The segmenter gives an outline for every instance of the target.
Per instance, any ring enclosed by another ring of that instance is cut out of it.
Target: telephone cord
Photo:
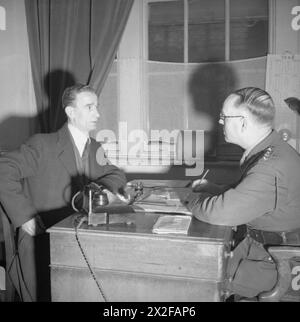
[[[101,286],[97,279],[93,270],[89,262],[81,244],[78,234],[78,230],[86,219],[86,218],[84,215],[80,220],[78,224],[76,224],[76,222],[78,219],[77,217],[74,222],[75,232],[75,237],[82,255],[93,278],[101,295],[104,300],[104,302],[107,302],[107,300],[106,296],[105,296]]]

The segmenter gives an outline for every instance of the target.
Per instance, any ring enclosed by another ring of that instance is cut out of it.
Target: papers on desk
[[[139,209],[148,212],[173,213],[180,213],[188,215],[191,215],[191,211],[187,209],[185,205],[183,205],[181,200],[190,193],[190,189],[186,188],[172,188],[158,187],[154,189],[150,188],[149,189],[145,188],[143,194],[139,199],[134,205],[134,208],[138,211]]]
[[[170,215],[161,215],[156,222],[153,227],[152,232],[158,234],[187,234],[190,224],[191,220],[191,216]]]
[[[129,182],[129,185],[133,185],[139,182],[140,183],[142,183],[143,187],[146,188],[157,188],[161,187],[170,188],[182,188],[187,187],[190,183],[192,181],[188,180],[156,180],[146,179],[143,179],[139,180],[133,180]]]

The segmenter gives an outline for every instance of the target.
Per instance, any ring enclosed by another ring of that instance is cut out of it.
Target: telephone
[[[108,196],[107,195],[104,191],[104,187],[99,185],[95,182],[91,182],[91,183],[85,186],[83,190],[83,209],[88,213],[93,212],[97,212],[97,207],[101,207],[106,206],[109,204]]]
[[[88,225],[92,225],[95,226],[99,224],[109,224],[109,216],[107,212],[104,207],[109,205],[109,201],[106,192],[104,191],[104,187],[99,185],[94,182],[92,182],[85,186],[83,192],[83,209],[87,212],[88,216]]]
[[[72,201],[72,205],[73,209],[77,212],[85,212],[88,216],[88,224],[95,225],[103,223],[107,223],[108,219],[107,213],[104,207],[108,206],[109,204],[108,196],[104,190],[104,187],[94,182],[92,182],[85,186],[84,186],[83,190],[78,192],[73,196]],[[77,206],[79,203],[80,207]]]
[[[131,212],[134,210],[132,208],[128,208],[143,194],[143,186],[141,182],[139,182],[132,184],[129,183],[124,190],[120,191],[116,194],[117,197],[115,201],[110,202],[107,194],[104,187],[94,182],[92,182],[85,186],[84,186],[83,190],[76,193],[72,200],[72,208],[77,212],[81,211],[75,206],[75,202],[81,204],[81,210],[87,214],[88,218],[88,225],[96,226],[100,224],[109,224],[109,212],[114,208],[115,211],[119,212],[127,206],[127,212]]]

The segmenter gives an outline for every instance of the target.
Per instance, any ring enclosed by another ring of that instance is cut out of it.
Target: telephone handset
[[[108,197],[104,190],[104,187],[99,185],[94,182],[91,182],[91,183],[85,186],[83,192],[83,208],[89,215],[89,213],[94,211],[97,207],[102,207],[108,205],[109,203]]]
[[[85,186],[82,191],[78,191],[72,198],[72,205],[73,209],[77,212],[85,212],[88,216],[88,224],[94,224],[92,219],[96,214],[97,216],[96,224],[102,223],[106,223],[106,212],[104,212],[102,208],[108,205],[109,203],[108,197],[105,191],[104,192],[104,187],[94,182],[92,182]],[[77,204],[80,204],[80,207],[77,207]],[[76,207],[75,205],[76,202]]]
[[[104,187],[92,182],[84,187],[83,196],[83,209],[87,212],[88,216],[88,225],[96,226],[99,224],[109,223],[109,216],[107,212],[103,210],[103,207],[107,206],[109,203],[108,197],[105,191],[104,192]]]

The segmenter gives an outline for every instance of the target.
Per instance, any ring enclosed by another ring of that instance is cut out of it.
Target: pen
[[[193,188],[198,185],[200,185],[205,178],[209,171],[209,169],[207,169],[201,179],[198,179],[194,181],[191,180],[186,187],[188,187],[192,186],[192,188]]]
[[[200,180],[199,184],[203,183],[202,182],[205,178],[209,171],[209,170],[208,168]]]

